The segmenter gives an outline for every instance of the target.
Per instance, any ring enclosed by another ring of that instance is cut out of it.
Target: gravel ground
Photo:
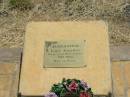
[[[0,47],[5,47],[9,48],[16,47],[23,47],[25,30],[26,24],[30,21],[76,21],[81,21],[96,20],[101,19],[107,21],[109,25],[108,24],[109,28],[110,44],[113,45],[121,45],[130,44],[130,21],[129,19],[130,15],[127,13],[130,13],[130,10],[127,11],[125,10],[122,11],[122,6],[116,2],[110,3],[112,2],[108,3],[99,2],[99,1],[95,3],[91,2],[92,0],[46,0],[45,1],[38,3],[37,2],[31,10],[23,10],[21,11],[16,8],[17,9],[10,9],[5,12],[0,12]]]

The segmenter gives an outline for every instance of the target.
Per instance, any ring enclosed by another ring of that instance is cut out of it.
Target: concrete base
[[[28,95],[26,96],[32,95],[36,96],[37,95],[42,95],[49,92],[50,88],[51,88],[52,84],[57,83],[61,81],[63,77],[68,78],[76,78],[88,82],[91,86],[93,90],[94,94],[105,94],[103,95],[109,94],[107,93],[111,91],[111,70],[110,59],[109,50],[108,31],[107,24],[102,21],[92,21],[88,22],[32,22],[28,24],[25,37],[25,43],[24,47],[23,60],[21,73],[20,86],[20,90],[19,92],[23,95]],[[56,40],[86,40],[86,48],[84,52],[85,56],[85,63],[87,66],[83,68],[43,68],[44,62],[44,42],[47,41],[53,41]]]

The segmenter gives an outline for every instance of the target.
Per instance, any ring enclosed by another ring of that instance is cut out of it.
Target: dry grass
[[[110,24],[109,25],[110,45],[115,45],[130,44],[130,23],[128,19],[122,11],[121,8],[121,2],[114,2],[119,0],[115,0],[112,2],[109,1],[104,3],[99,0],[98,2],[92,2],[92,0],[45,0],[45,1],[38,3],[36,3],[34,8],[32,10],[28,10],[20,11],[16,9],[6,11],[8,12],[8,15],[6,16],[5,17],[2,13],[0,16],[0,47],[23,47],[23,44],[25,29],[27,22],[32,21],[77,21],[84,21],[93,20],[102,19],[108,22]]]

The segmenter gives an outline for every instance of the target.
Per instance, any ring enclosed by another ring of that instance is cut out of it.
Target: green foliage
[[[53,85],[50,91],[51,92],[55,93],[58,97],[80,97],[78,96],[81,95],[89,95],[87,97],[93,97],[93,93],[90,87],[87,86],[87,83],[83,82],[85,81],[81,81],[76,79],[67,79],[63,78],[62,82],[57,84],[53,84]],[[81,97],[85,97],[87,96],[80,96]]]
[[[33,5],[30,0],[10,0],[10,4],[11,8],[15,8],[21,10],[25,10],[30,9],[34,6]]]

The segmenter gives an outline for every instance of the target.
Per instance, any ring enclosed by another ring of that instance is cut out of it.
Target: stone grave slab
[[[42,95],[49,92],[50,89],[53,84],[59,82],[64,78],[76,78],[88,82],[91,86],[94,92],[94,94],[102,94],[106,95],[109,92],[111,92],[111,67],[110,62],[109,47],[108,32],[107,23],[100,21],[78,22],[68,22],[64,21],[66,22],[30,22],[27,26],[26,30],[24,48],[23,55],[23,59],[21,73],[20,84],[20,88],[19,92],[23,95],[29,96],[30,95],[36,96],[38,95]]]

